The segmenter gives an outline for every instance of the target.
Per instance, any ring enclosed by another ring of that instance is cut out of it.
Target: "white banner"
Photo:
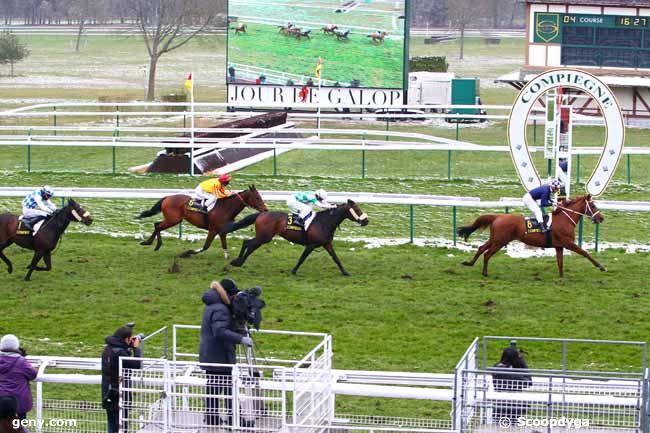
[[[373,105],[378,105],[388,107],[401,105],[403,101],[403,91],[398,89],[381,89],[338,87],[316,87],[288,86],[233,84],[228,84],[228,102],[236,104],[271,104],[298,103],[302,102],[312,104],[340,104],[361,107]]]

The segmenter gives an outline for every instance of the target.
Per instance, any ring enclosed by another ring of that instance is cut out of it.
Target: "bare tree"
[[[448,3],[448,8],[449,18],[451,22],[460,32],[460,48],[459,59],[463,61],[464,55],[464,45],[465,31],[468,26],[472,24],[474,20],[482,15],[481,9],[485,2],[477,2],[473,0],[450,0]]]
[[[161,56],[185,45],[193,38],[204,31],[214,21],[220,6],[220,2],[209,0],[131,0],[140,29],[150,58],[148,82],[147,100],[153,100],[155,96],[155,88],[157,64]]]

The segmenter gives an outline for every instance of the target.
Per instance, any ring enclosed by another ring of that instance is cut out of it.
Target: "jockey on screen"
[[[200,183],[195,189],[195,193],[196,197],[202,200],[202,205],[207,207],[208,213],[214,206],[218,199],[226,198],[232,195],[231,191],[224,189],[229,183],[232,177],[228,174],[222,174],[216,178],[209,179]]]
[[[56,207],[50,200],[54,195],[53,189],[49,186],[45,186],[34,191],[25,197],[22,202],[22,207],[23,221],[31,228],[36,228],[35,226],[38,221],[46,218],[52,214],[56,209]]]
[[[298,214],[299,217],[303,222],[306,231],[315,215],[312,208],[314,204],[319,207],[325,209],[335,208],[337,206],[327,202],[327,193],[324,189],[320,189],[313,192],[299,192],[292,195],[287,199],[287,204],[291,212]]]
[[[545,184],[531,190],[523,196],[523,202],[531,211],[540,225],[542,232],[546,232],[550,230],[551,220],[549,216],[548,227],[543,223],[542,208],[548,206],[554,206],[555,204],[551,197],[552,194],[559,192],[561,185],[558,180],[552,180],[549,184]],[[536,204],[539,200],[540,205]]]

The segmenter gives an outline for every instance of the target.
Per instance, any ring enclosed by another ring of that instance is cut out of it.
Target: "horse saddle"
[[[538,222],[535,217],[531,216],[532,217],[525,217],[525,224],[526,234],[540,233],[542,232],[542,228],[540,224]],[[549,216],[544,214],[543,219],[545,224],[547,224]]]
[[[41,217],[36,217],[26,218],[22,215],[19,219],[18,225],[16,233],[17,236],[32,236],[36,234],[34,229],[38,224],[39,222],[43,222],[45,218]]]
[[[297,214],[293,213],[288,213],[287,216],[287,230],[303,231],[304,229],[305,223],[301,217]]]
[[[203,205],[203,201],[202,200],[194,199],[190,199],[186,205],[187,209],[194,212],[198,212],[207,215],[208,213],[207,207]]]

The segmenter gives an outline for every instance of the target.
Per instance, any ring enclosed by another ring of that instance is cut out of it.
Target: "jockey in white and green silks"
[[[320,189],[313,192],[298,192],[290,196],[287,200],[287,204],[291,212],[298,214],[304,223],[305,230],[307,230],[315,215],[312,208],[312,204],[324,209],[329,209],[337,206],[326,202],[327,197],[327,193],[324,189]]]

